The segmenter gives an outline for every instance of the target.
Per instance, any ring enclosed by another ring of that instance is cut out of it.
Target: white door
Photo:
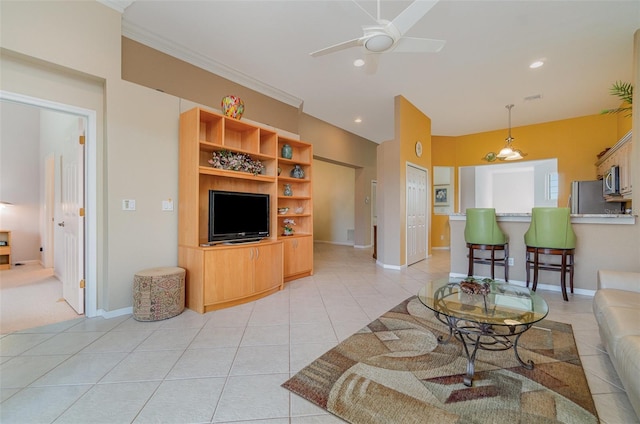
[[[407,258],[407,266],[427,258],[428,225],[427,224],[427,204],[428,200],[427,191],[428,184],[426,170],[415,167],[408,164],[406,171],[406,196],[407,210],[406,221],[407,225],[406,232],[407,248],[406,246]]]
[[[64,269],[60,271],[63,281],[63,297],[75,311],[80,314],[84,313],[84,162],[85,118],[78,118],[78,125],[73,127],[63,149],[62,162],[62,211],[63,221],[58,224],[63,227],[64,250]]]

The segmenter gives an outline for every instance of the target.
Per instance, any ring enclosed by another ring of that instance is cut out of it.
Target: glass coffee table
[[[446,343],[453,337],[462,342],[467,359],[467,373],[463,380],[466,386],[472,385],[476,355],[479,350],[507,350],[513,348],[517,361],[526,369],[533,369],[534,365],[531,360],[524,362],[518,354],[518,342],[521,335],[537,322],[545,318],[548,312],[548,305],[542,297],[529,289],[490,279],[462,278],[449,278],[430,282],[420,289],[418,297],[425,306],[434,312],[437,319],[449,327],[449,337],[438,337],[438,343]]]

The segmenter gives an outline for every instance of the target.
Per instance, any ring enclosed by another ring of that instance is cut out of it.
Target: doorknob
[[[61,227],[64,227],[65,225],[64,221],[61,222],[57,224],[57,225]]]

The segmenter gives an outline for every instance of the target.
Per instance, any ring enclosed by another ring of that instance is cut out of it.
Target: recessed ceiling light
[[[355,118],[354,122],[357,123],[361,123],[362,121],[363,120],[359,117],[357,118]]]
[[[544,61],[540,60],[538,60],[533,62],[528,66],[532,69],[535,69],[543,66],[544,65]]]
[[[353,63],[355,67],[360,67],[364,66],[365,62],[363,59],[356,59]]]

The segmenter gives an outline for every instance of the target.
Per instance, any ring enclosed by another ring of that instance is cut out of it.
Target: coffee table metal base
[[[473,322],[447,315],[438,312],[434,312],[437,319],[445,324],[449,327],[449,336],[438,336],[438,343],[447,343],[453,337],[462,342],[467,359],[467,373],[464,379],[464,384],[471,388],[475,370],[475,361],[478,350],[501,351],[513,348],[516,359],[522,366],[529,370],[534,369],[534,363],[530,359],[526,362],[521,359],[518,353],[518,343],[521,335],[529,329],[533,324],[495,325]]]

